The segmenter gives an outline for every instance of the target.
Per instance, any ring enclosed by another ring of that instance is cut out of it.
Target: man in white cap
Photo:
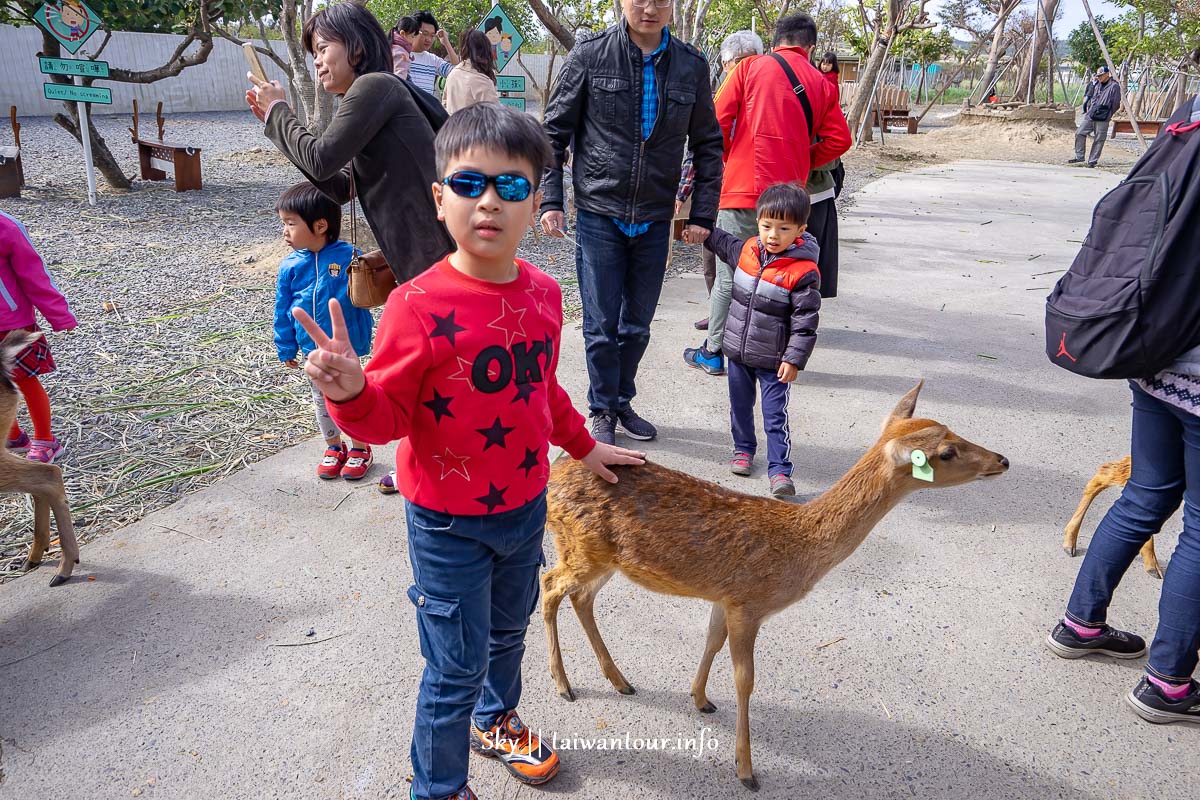
[[[1088,87],[1084,100],[1084,119],[1077,130],[1075,140],[1075,155],[1068,163],[1084,163],[1088,135],[1092,134],[1094,138],[1087,162],[1087,167],[1096,167],[1109,131],[1109,121],[1121,104],[1121,94],[1118,82],[1112,79],[1108,66],[1102,66],[1095,72],[1095,81]]]

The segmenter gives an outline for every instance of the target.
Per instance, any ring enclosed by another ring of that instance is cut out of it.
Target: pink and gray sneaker
[[[26,433],[22,432],[18,438],[8,438],[6,441],[6,449],[11,453],[15,455],[23,454],[28,452],[32,442]]]
[[[27,460],[48,464],[52,463],[65,452],[65,446],[56,439],[48,440],[33,439],[26,455]]]

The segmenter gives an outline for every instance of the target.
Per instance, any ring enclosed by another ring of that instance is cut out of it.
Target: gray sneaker
[[[1178,700],[1169,700],[1160,689],[1143,676],[1140,681],[1126,697],[1128,703],[1139,717],[1151,723],[1160,724],[1179,722],[1200,723],[1200,684],[1191,680],[1189,692]]]
[[[778,474],[770,477],[770,485],[772,495],[777,497],[792,496],[796,494],[795,486],[789,475]]]
[[[657,429],[650,423],[642,418],[630,408],[617,414],[619,428],[628,438],[644,441],[653,440],[657,435]]]
[[[610,445],[615,445],[616,432],[616,416],[608,412],[595,412],[592,416],[592,421],[591,432],[593,437],[598,443],[602,443]]]

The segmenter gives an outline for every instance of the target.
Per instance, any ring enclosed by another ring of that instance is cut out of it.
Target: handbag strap
[[[811,140],[815,143],[817,137],[814,130],[814,116],[812,107],[807,95],[805,88],[783,56],[775,51],[769,55],[780,65],[790,82],[794,93],[801,104],[808,128]]]
[[[350,174],[350,214],[351,240],[353,257],[356,261],[361,252],[357,245],[357,233],[356,214],[357,196],[354,178],[354,171],[353,162],[349,164]]]

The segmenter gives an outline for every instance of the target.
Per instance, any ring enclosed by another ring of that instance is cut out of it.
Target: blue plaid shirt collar
[[[659,97],[655,68],[655,64],[658,58],[668,48],[670,37],[668,28],[664,27],[661,43],[654,51],[648,54],[643,54],[643,87],[641,117],[643,142],[648,139],[654,127],[658,113]]]

